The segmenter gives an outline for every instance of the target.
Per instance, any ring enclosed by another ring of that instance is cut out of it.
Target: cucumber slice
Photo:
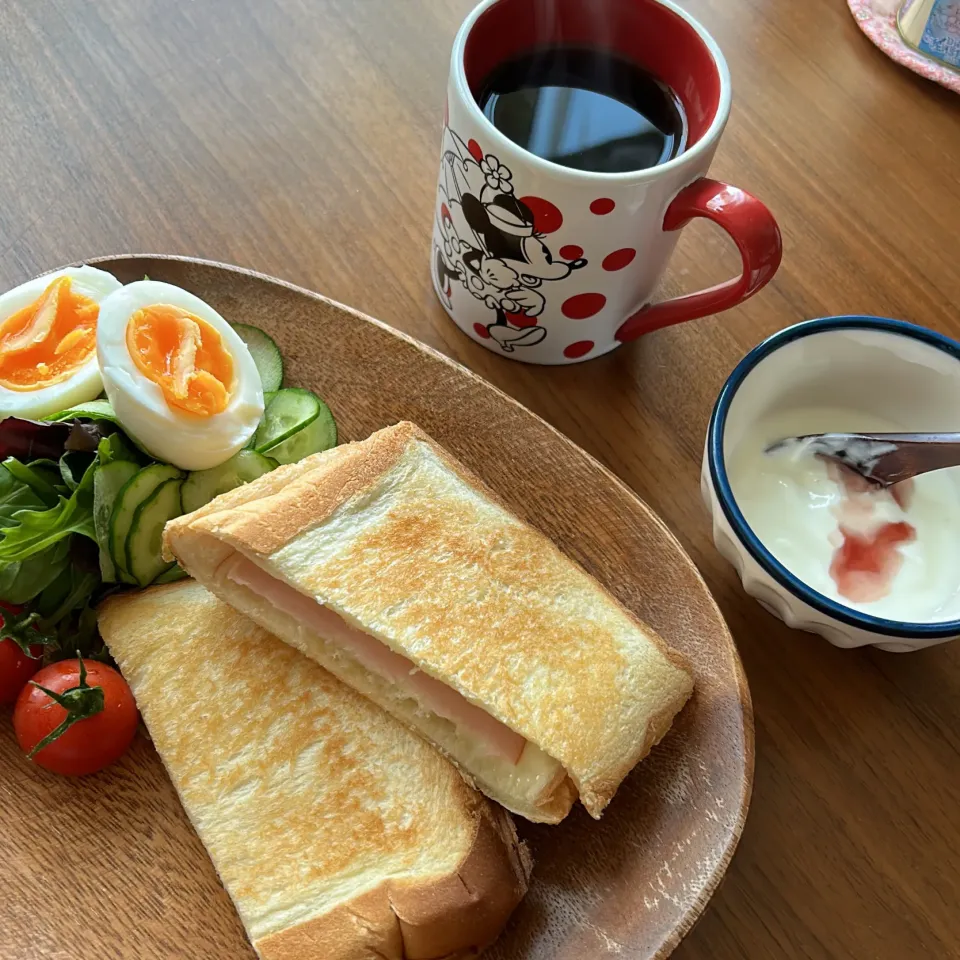
[[[176,563],[175,563],[158,576],[154,578],[153,583],[157,585],[175,582],[179,580],[187,578],[188,574]]]
[[[329,449],[337,445],[337,429],[332,413],[324,402],[318,400],[320,407],[319,415],[305,427],[269,449],[269,456],[281,464],[286,464],[296,462],[309,455]]]
[[[82,403],[47,416],[43,420],[53,422],[76,419],[106,420],[119,424],[110,401],[105,400],[95,400]]]
[[[174,563],[165,561],[161,555],[162,534],[166,523],[181,514],[181,497],[182,477],[175,477],[159,485],[148,498],[142,501],[137,508],[126,541],[126,551],[129,572],[134,580],[142,587],[149,585],[155,578],[171,568]]]
[[[321,401],[310,391],[299,388],[287,388],[277,392],[266,406],[265,412],[254,438],[254,449],[260,453],[265,453],[308,425],[319,415]]]
[[[259,328],[245,324],[233,324],[234,329],[248,348],[260,375],[264,392],[280,390],[283,379],[283,362],[281,353],[274,340]]]
[[[256,442],[257,433],[263,425],[264,420],[262,417],[258,429],[250,438],[244,448],[245,449],[253,450],[255,446]],[[278,391],[264,391],[264,400],[265,412],[277,394]]]
[[[115,566],[118,579],[124,582],[133,582],[127,554],[127,540],[138,508],[162,485],[172,480],[181,480],[184,474],[172,465],[164,464],[152,464],[135,473],[122,487],[115,501],[110,521],[109,540],[109,552]]]
[[[128,481],[140,471],[137,464],[128,460],[115,460],[106,464],[97,466],[94,476],[94,499],[93,514],[95,534],[100,550],[100,565],[102,579],[106,582],[116,582],[118,574],[109,549],[111,517],[117,496]]]
[[[242,450],[218,467],[190,473],[184,483],[182,492],[183,512],[190,513],[208,503],[217,496],[253,480],[275,468],[276,462],[252,450]]]

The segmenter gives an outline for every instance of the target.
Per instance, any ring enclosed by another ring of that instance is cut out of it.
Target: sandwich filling
[[[520,762],[527,740],[445,683],[423,672],[409,659],[397,653],[372,635],[351,625],[333,610],[271,575],[241,554],[233,554],[217,574],[252,592],[277,609],[282,611],[344,650],[367,670],[396,685],[426,708],[441,717],[467,729],[494,754],[502,757],[515,766]]]

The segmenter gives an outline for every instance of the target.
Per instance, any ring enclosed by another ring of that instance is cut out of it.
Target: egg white
[[[29,419],[37,419],[98,397],[102,391],[101,375],[95,351],[87,362],[79,366],[71,376],[58,383],[32,390],[12,390],[0,385],[0,417],[13,416]],[[109,273],[86,265],[60,270],[31,280],[0,295],[0,326],[13,315],[37,300],[54,280],[66,276],[70,278],[73,290],[99,304],[108,296],[121,288],[121,283]]]
[[[244,447],[253,435],[264,412],[263,391],[259,373],[247,347],[226,320],[203,300],[176,286],[157,281],[145,280],[128,284],[109,296],[102,304],[97,334],[97,350],[104,387],[120,424],[143,448],[156,458],[186,470],[201,470],[219,465]],[[181,308],[203,320],[220,334],[224,348],[231,355],[234,366],[234,384],[227,407],[223,412],[203,419],[169,407],[160,387],[140,371],[127,349],[126,330],[129,319],[137,310],[161,303]]]

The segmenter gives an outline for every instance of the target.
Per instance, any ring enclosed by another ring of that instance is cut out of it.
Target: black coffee
[[[687,125],[681,103],[670,88],[632,62],[608,51],[572,46],[550,46],[531,51],[500,64],[486,79],[478,96],[479,106],[495,126],[512,141],[544,159],[579,170],[611,173],[648,169],[680,155],[686,145]]]

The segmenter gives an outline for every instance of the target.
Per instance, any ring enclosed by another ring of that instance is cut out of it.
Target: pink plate
[[[920,75],[960,94],[960,73],[927,57],[910,47],[901,36],[897,28],[896,15],[900,0],[846,0],[856,21],[861,29],[871,41],[893,60]]]

